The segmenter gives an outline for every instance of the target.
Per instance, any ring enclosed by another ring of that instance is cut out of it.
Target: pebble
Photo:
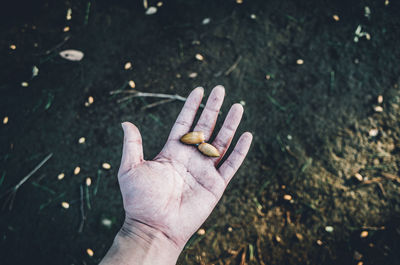
[[[63,208],[68,209],[70,206],[68,202],[62,202],[61,205]]]

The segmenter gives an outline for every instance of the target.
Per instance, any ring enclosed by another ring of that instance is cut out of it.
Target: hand
[[[128,122],[122,124],[124,131],[124,141],[122,159],[118,176],[126,217],[125,223],[120,233],[126,236],[142,238],[149,242],[154,238],[163,238],[165,242],[169,242],[177,249],[182,250],[185,244],[191,236],[204,222],[218,202],[229,182],[242,163],[249,149],[253,136],[247,132],[241,136],[233,151],[224,163],[220,164],[221,159],[226,152],[240,122],[243,112],[243,107],[239,104],[234,104],[227,115],[223,125],[212,144],[217,148],[221,155],[218,159],[205,156],[197,150],[196,146],[186,145],[180,142],[180,137],[189,132],[202,99],[204,92],[202,88],[196,88],[189,96],[170,133],[168,140],[161,152],[152,160],[144,160],[141,136],[137,127]],[[193,131],[203,131],[207,142],[212,134],[225,93],[223,86],[217,86],[212,91],[196,126]]]

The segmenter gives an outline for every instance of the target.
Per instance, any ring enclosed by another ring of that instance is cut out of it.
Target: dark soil
[[[143,110],[158,99],[134,98],[118,103],[124,95],[110,95],[109,91],[128,88],[127,81],[134,80],[138,91],[187,95],[192,88],[202,85],[208,94],[216,84],[225,85],[227,93],[221,121],[232,103],[241,101],[245,106],[245,114],[238,133],[248,130],[254,134],[254,142],[247,159],[232,181],[218,205],[204,225],[205,235],[194,235],[179,259],[180,264],[400,264],[400,89],[400,6],[398,1],[336,1],[245,1],[242,5],[233,1],[166,1],[155,15],[145,16],[142,1],[92,1],[88,14],[87,1],[18,1],[8,8],[3,6],[0,27],[0,118],[9,117],[8,124],[0,123],[0,195],[17,183],[49,153],[54,156],[18,190],[12,209],[5,208],[0,214],[0,264],[97,264],[109,247],[123,220],[122,202],[116,177],[121,153],[122,135],[120,122],[129,120],[141,129],[146,159],[152,159],[161,148],[182,105],[179,100]],[[86,54],[81,62],[71,62],[58,57],[58,51],[77,48]],[[84,190],[85,222],[82,233],[78,232],[81,220],[80,185]],[[355,32],[359,24],[371,37],[369,41],[365,36],[354,42]],[[86,177],[91,177],[92,185],[87,188],[90,205],[86,199]],[[113,221],[110,229],[102,224],[103,218]],[[67,8],[72,8],[72,20],[66,21]],[[31,78],[34,64],[39,68],[38,76]],[[84,107],[89,96],[94,97],[94,104]],[[111,164],[111,170],[102,169],[103,161]],[[72,174],[76,165],[82,167],[79,175]],[[370,18],[364,16],[366,5],[371,9]],[[70,202],[69,210],[61,207],[62,201]],[[124,64],[132,61],[132,69],[124,70]],[[194,56],[199,52],[205,61],[197,61]],[[377,136],[370,136],[370,129],[378,129]],[[93,249],[94,257],[87,256],[87,248]],[[202,25],[202,19],[211,18],[210,24]],[[61,172],[66,173],[63,181],[56,178]],[[363,176],[362,182],[355,178],[356,172]],[[199,73],[196,78],[188,78],[191,72]],[[80,137],[87,138],[84,144],[77,143]],[[375,106],[382,106],[383,112],[374,111]],[[379,95],[383,95],[383,104],[376,101]],[[363,231],[368,231],[367,237],[360,237]],[[340,17],[339,21],[333,20],[334,13]],[[296,63],[299,58],[305,62],[300,65]],[[20,86],[25,80],[29,87]],[[67,25],[71,31],[62,32]]]

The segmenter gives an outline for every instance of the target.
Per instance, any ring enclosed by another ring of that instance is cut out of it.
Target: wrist
[[[165,234],[158,230],[145,224],[127,217],[122,227],[115,238],[112,247],[103,260],[104,264],[152,264],[156,265],[160,264],[175,264],[183,248],[178,246],[175,242],[168,238]]]

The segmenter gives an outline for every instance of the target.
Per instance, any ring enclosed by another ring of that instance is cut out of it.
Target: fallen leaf
[[[69,50],[65,50],[60,52],[59,55],[63,58],[70,61],[81,61],[83,59],[84,55],[84,53],[78,50],[70,49]]]

